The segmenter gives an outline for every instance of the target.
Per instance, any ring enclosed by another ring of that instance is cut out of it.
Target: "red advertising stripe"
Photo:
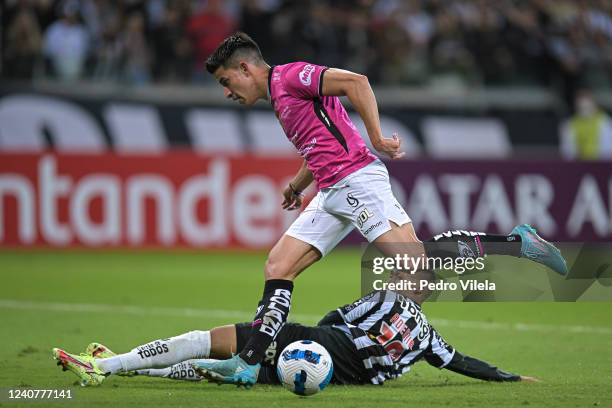
[[[190,247],[209,248],[240,247],[256,248],[272,246],[296,215],[280,211],[281,189],[299,167],[299,161],[292,159],[266,159],[246,156],[234,157],[202,157],[190,152],[174,152],[161,155],[117,155],[113,154],[91,155],[0,155],[0,197],[2,205],[1,244],[7,246],[29,245],[110,247]]]
[[[202,248],[270,248],[298,214],[281,210],[280,192],[300,166],[299,159],[269,158],[250,156],[201,156],[189,151],[177,151],[156,155],[115,155],[0,154],[0,246],[105,247],[141,248],[152,247]],[[559,241],[612,241],[612,166],[608,163],[581,163],[557,161],[481,161],[467,162],[429,161],[399,161],[388,163],[395,193],[411,217],[420,237],[424,239],[448,229],[465,229],[507,233],[517,223],[531,223],[548,239]],[[354,235],[349,241],[357,242]]]

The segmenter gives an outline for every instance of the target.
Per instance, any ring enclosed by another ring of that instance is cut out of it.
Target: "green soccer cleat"
[[[231,359],[223,360],[196,360],[191,362],[191,366],[198,374],[212,382],[220,384],[233,384],[239,386],[243,386],[250,389],[256,382],[261,364],[249,365],[239,355],[235,355]]]
[[[115,353],[103,344],[95,342],[91,342],[87,347],[85,351],[85,355],[91,356],[97,359],[102,359],[116,356],[116,353]],[[126,372],[119,372],[114,375],[123,376],[131,377],[139,374],[135,371],[130,371]]]
[[[521,248],[521,257],[523,257],[545,265],[561,275],[566,276],[568,272],[566,262],[559,249],[552,244],[539,236],[534,228],[527,224],[517,225],[510,234],[516,235],[520,235],[522,241]]]
[[[85,354],[77,355],[70,354],[59,348],[54,348],[52,351],[53,358],[57,361],[57,365],[62,367],[64,371],[68,370],[73,372],[80,380],[80,384],[83,386],[98,386],[105,380],[106,376],[98,367],[94,357]]]
[[[117,355],[107,347],[100,343],[92,342],[86,347],[85,354],[93,357],[99,359],[107,358],[112,357]]]

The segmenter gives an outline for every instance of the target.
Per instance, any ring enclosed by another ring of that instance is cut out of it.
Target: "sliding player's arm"
[[[540,381],[532,377],[523,376],[505,371],[484,361],[468,356],[464,355],[457,351],[445,341],[433,327],[431,327],[431,337],[430,344],[426,350],[424,355],[425,359],[429,364],[438,368],[443,368],[469,377],[486,381],[507,382],[514,382],[518,381],[535,382]]]
[[[486,362],[460,353],[456,351],[452,359],[444,368],[460,374],[485,381],[508,382],[524,381],[527,382],[539,382],[537,378],[510,373],[493,366]]]
[[[392,135],[392,138],[385,138],[382,133],[376,99],[372,89],[366,76],[344,70],[333,68],[326,70],[323,77],[322,94],[326,96],[346,96],[363,121],[372,144],[376,150],[387,155],[392,159],[397,159],[403,157],[405,153],[400,151],[400,140],[396,134]]]
[[[340,307],[326,314],[317,324],[317,326],[322,326],[347,323],[350,324],[361,317],[380,303],[382,294],[379,292],[371,292],[352,303]]]
[[[306,161],[304,160],[298,172],[284,190],[283,193],[284,200],[282,203],[282,208],[290,211],[298,208],[301,206],[303,197],[303,191],[313,182],[313,176],[310,170],[307,168]]]

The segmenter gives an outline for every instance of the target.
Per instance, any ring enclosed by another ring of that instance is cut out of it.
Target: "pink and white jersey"
[[[366,145],[348,116],[338,97],[332,96],[322,96],[322,83],[326,67],[301,62],[271,67],[268,80],[269,92],[272,106],[284,132],[297,149],[299,154],[305,159],[308,168],[313,174],[319,189],[331,186],[348,175],[365,166],[376,159]]]

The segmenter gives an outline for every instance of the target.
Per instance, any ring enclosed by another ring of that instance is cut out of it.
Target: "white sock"
[[[171,379],[175,380],[198,381],[204,379],[194,371],[190,363],[193,360],[188,360],[169,367],[158,369],[151,369],[137,370],[137,375],[143,375],[153,377],[162,377]]]
[[[165,368],[190,359],[208,358],[210,353],[211,341],[210,331],[192,331],[187,333],[167,339],[161,339],[139,346],[127,353],[104,359],[97,359],[98,367],[104,372],[114,374],[121,371],[131,371],[152,368]]]

